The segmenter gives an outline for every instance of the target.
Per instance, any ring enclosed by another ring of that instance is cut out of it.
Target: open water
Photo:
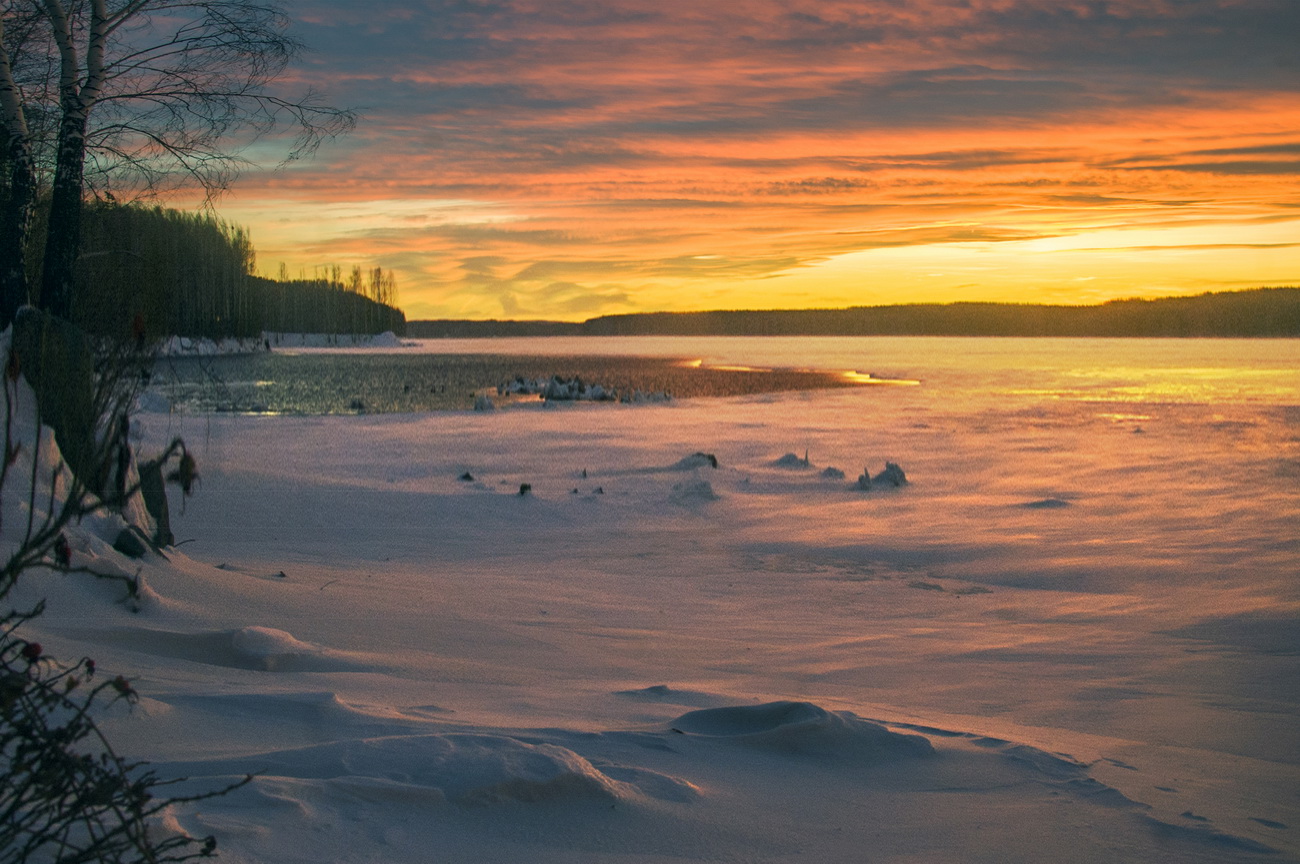
[[[1267,404],[1300,406],[1300,340],[1204,340],[869,337],[582,337],[469,340],[417,340],[386,350],[300,350],[200,358],[169,358],[159,362],[154,386],[179,409],[192,412],[323,414],[340,413],[400,413],[471,408],[476,393],[489,392],[514,378],[577,377],[625,396],[636,392],[667,392],[678,398],[725,396],[898,382],[918,391],[902,399],[993,400],[1018,405],[1059,401],[1180,404]]]

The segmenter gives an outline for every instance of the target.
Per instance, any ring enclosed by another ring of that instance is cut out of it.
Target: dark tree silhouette
[[[174,181],[198,185],[211,198],[227,188],[245,162],[240,155],[241,144],[287,127],[295,133],[286,159],[309,155],[324,139],[348,131],[356,122],[353,112],[325,105],[313,91],[285,97],[275,89],[275,81],[303,48],[288,32],[289,18],[273,0],[0,0],[6,28],[0,33],[0,102],[8,146],[10,179],[4,224],[30,224],[31,196],[22,185],[46,172],[50,177],[50,206],[39,297],[39,306],[63,319],[70,316],[76,263],[81,241],[81,209],[88,187],[118,197],[152,193]],[[26,286],[16,273],[21,264],[8,260],[0,310],[10,318]],[[53,115],[58,121],[53,143],[36,139],[30,118]]]

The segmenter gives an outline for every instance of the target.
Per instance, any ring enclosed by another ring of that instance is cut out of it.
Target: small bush
[[[151,836],[149,822],[172,804],[197,799],[158,797],[159,778],[140,764],[126,762],[116,754],[95,723],[93,713],[117,702],[133,702],[137,697],[129,682],[120,676],[100,681],[93,661],[86,658],[67,666],[47,657],[39,643],[27,641],[16,634],[19,626],[42,612],[39,607],[26,615],[12,612],[0,619],[0,862],[174,862],[214,856],[215,838],[198,839],[182,834],[161,838]]]

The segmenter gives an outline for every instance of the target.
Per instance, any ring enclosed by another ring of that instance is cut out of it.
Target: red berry
[[[36,642],[27,642],[21,651],[21,655],[29,664],[34,663],[40,658],[43,649],[40,643]]]
[[[128,681],[123,676],[119,675],[110,683],[118,694],[124,697],[130,697],[136,693],[131,687]]]

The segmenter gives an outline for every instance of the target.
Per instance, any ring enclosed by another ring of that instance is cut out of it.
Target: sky
[[[291,0],[285,5],[308,51],[280,83],[288,91],[317,88],[330,103],[359,110],[357,131],[286,168],[248,171],[217,205],[220,214],[251,229],[261,271],[272,276],[283,262],[294,276],[332,263],[394,269],[407,318],[583,319],[603,314],[659,310],[834,307],[912,302],[995,301],[1065,304],[1300,283],[1300,3],[1295,0],[383,0]],[[246,155],[274,166],[282,144],[265,140]]]

